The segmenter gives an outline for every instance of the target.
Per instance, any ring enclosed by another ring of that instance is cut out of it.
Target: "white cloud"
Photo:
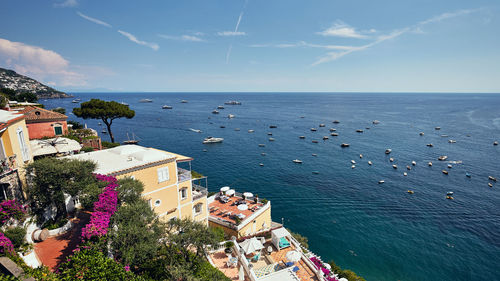
[[[156,51],[159,49],[159,45],[155,43],[148,42],[139,40],[133,34],[120,30],[118,30],[119,33],[126,37],[131,41],[140,45],[146,46]]]
[[[235,31],[223,31],[221,32],[217,32],[217,35],[220,36],[243,36],[247,34],[245,32]]]
[[[350,50],[357,47],[350,46],[336,45],[330,45],[312,44],[304,41],[300,41],[296,43],[269,44],[258,44],[250,45],[250,47],[259,48],[267,47],[276,48],[316,48],[332,50]]]
[[[362,39],[367,38],[369,37],[359,32],[354,28],[348,25],[341,21],[337,21],[334,25],[323,31],[319,32],[316,33],[323,36],[325,36],[346,37],[347,38],[357,38]],[[372,33],[376,32],[376,30],[372,29],[367,32]]]
[[[81,74],[74,71],[70,70],[70,63],[60,55],[53,51],[44,49],[40,47],[28,45],[20,42],[14,42],[0,38],[0,62],[10,68],[21,74],[29,76],[41,81],[50,81],[52,85],[65,86],[81,86],[86,84],[85,77]]]
[[[190,35],[173,36],[161,34],[158,34],[158,36],[165,39],[174,40],[184,41],[197,42],[203,42],[206,40],[204,40],[198,36]]]
[[[78,1],[76,0],[65,0],[65,1],[57,3],[54,4],[55,7],[74,7],[78,5]]]
[[[422,33],[422,27],[429,24],[439,22],[443,20],[453,18],[459,16],[469,14],[478,11],[482,9],[471,9],[467,10],[460,10],[453,12],[444,13],[442,14],[417,23],[417,24],[403,28],[404,29],[395,30],[388,34],[378,36],[376,40],[368,44],[364,45],[340,52],[328,52],[328,53],[311,64],[311,66],[315,66],[324,63],[336,60],[351,53],[364,50],[379,44],[385,41],[396,38],[406,33],[411,32]]]
[[[105,22],[95,18],[90,17],[81,13],[82,12],[77,12],[78,15],[83,18],[94,23],[110,28],[112,27],[111,25]]]

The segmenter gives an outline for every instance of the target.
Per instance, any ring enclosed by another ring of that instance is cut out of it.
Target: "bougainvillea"
[[[311,257],[310,259],[316,267],[322,271],[327,281],[337,281],[339,280],[335,277],[333,276],[329,276],[333,273],[330,270],[325,267],[322,261],[315,257]]]
[[[93,237],[101,237],[106,235],[108,230],[109,225],[111,216],[114,214],[117,208],[118,194],[116,190],[118,186],[116,178],[104,175],[96,174],[97,180],[101,181],[108,182],[108,186],[104,187],[103,192],[99,195],[98,200],[94,204],[94,211],[91,216],[90,221],[82,230],[82,238],[85,240],[89,240]]]
[[[12,218],[12,219],[21,220],[25,217],[26,211],[24,207],[19,203],[15,200],[6,200],[0,203],[0,222],[2,225],[4,224]]]
[[[12,253],[14,251],[14,247],[10,239],[7,237],[1,232],[0,233],[0,254],[4,255],[4,254],[8,253]]]

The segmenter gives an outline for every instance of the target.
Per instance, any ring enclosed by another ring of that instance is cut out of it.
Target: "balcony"
[[[17,169],[17,166],[16,155],[14,155],[9,157],[1,159],[0,160],[0,175],[3,175],[9,172]]]
[[[179,183],[182,182],[189,180],[191,180],[191,172],[187,170],[180,168],[178,168],[178,181]]]
[[[208,195],[208,191],[205,187],[199,186],[201,185],[192,184],[193,201],[197,200]]]

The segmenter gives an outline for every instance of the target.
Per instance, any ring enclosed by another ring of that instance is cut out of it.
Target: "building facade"
[[[51,138],[68,134],[67,117],[66,115],[34,106],[26,106],[21,109],[20,108],[18,112],[25,115],[26,125],[28,129],[29,135],[29,139],[38,139],[46,137],[50,137]]]
[[[144,185],[143,196],[149,201],[151,206],[162,220],[169,220],[175,218],[188,218],[208,224],[207,189],[194,183],[198,180],[193,178],[190,170],[180,168],[177,164],[190,164],[193,159],[189,157],[152,148],[147,148],[136,145],[122,145],[114,148],[71,156],[67,158],[94,161],[97,165],[96,173],[115,176],[119,179],[129,177],[141,181]]]

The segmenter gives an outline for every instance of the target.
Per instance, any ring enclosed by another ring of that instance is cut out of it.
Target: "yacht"
[[[134,133],[132,133],[132,139],[130,138],[128,132],[127,135],[127,140],[123,141],[123,144],[127,145],[128,144],[138,144],[139,142],[139,141],[136,137]]]
[[[405,176],[407,176],[407,173],[405,172],[402,174]]]
[[[379,184],[382,184],[386,182],[383,180],[378,181]]]
[[[372,161],[368,161],[368,164],[371,165],[372,165]]]
[[[314,153],[311,155],[315,157],[318,155]]]
[[[76,100],[72,100],[72,103],[79,103],[79,100],[75,99]]]
[[[449,191],[447,193],[448,196],[452,196],[454,193],[455,192]]]
[[[359,158],[363,158],[363,154],[361,154],[360,153]]]
[[[390,154],[392,151],[392,149],[386,149],[385,152],[385,154]]]
[[[319,127],[325,127],[325,124],[320,124]]]
[[[316,130],[318,129],[314,128],[309,129],[312,131],[318,131]]]
[[[129,106],[129,104],[122,101],[122,102],[119,103],[123,105]]]
[[[448,157],[445,155],[441,156],[440,157],[439,155],[438,160],[443,161],[445,161]]]
[[[357,166],[354,165],[352,165],[351,168],[353,169]]]
[[[230,105],[241,105],[241,102],[232,100],[233,101],[228,101],[223,104]]]
[[[220,105],[216,107],[218,108],[216,109],[224,109],[224,106]]]
[[[248,133],[253,133],[254,131],[255,130],[252,129],[248,130]]]
[[[447,165],[448,168],[452,168],[452,165],[450,164]]]
[[[492,183],[489,182],[488,185],[489,187],[493,187]]]
[[[328,136],[324,136],[323,139],[324,140],[328,140],[330,138]]]
[[[186,100],[181,100],[181,103],[188,103],[188,101]]]
[[[424,135],[424,132],[420,132],[419,135],[422,136]]]
[[[394,160],[392,157],[390,158],[389,159],[390,162],[394,162]]]
[[[329,135],[334,136],[338,136],[340,134],[336,133],[332,133]]]
[[[201,133],[202,131],[198,129],[195,129],[191,128],[188,130],[190,130],[197,133]]]
[[[488,179],[495,182],[498,180],[494,177],[490,176],[489,175]]]
[[[162,109],[172,109],[173,107],[168,105],[164,105],[163,104]]]
[[[150,103],[154,101],[150,99],[149,99],[142,99],[138,102],[145,103]]]
[[[353,164],[356,164],[355,160],[351,160],[352,165]]]
[[[203,140],[203,144],[218,143],[224,142],[223,141],[224,139],[222,138],[210,137],[208,137]]]
[[[393,164],[392,167],[395,169],[399,168],[396,166],[398,165]]]
[[[495,146],[499,144],[498,141],[494,141],[493,144],[494,146],[495,144]]]
[[[229,114],[228,117],[230,119],[235,117],[235,115],[231,114]]]
[[[335,124],[337,124],[341,122],[339,120],[335,120],[331,122]]]
[[[412,165],[415,166],[416,166],[416,161],[412,161]]]
[[[344,147],[348,147],[351,146],[347,143],[343,143],[339,146]]]
[[[331,132],[335,132],[337,130],[334,128],[330,128],[329,131]]]
[[[269,128],[277,128],[277,125],[270,125]]]
[[[361,133],[365,132],[361,129],[357,129],[356,132]]]
[[[219,114],[219,111],[215,110],[214,111],[213,109],[212,114]]]
[[[374,124],[378,124],[381,122],[377,120],[375,120],[371,123]]]
[[[302,161],[298,159],[294,159],[294,160],[291,161],[298,164],[302,164]]]
[[[433,145],[434,144],[430,143],[426,145],[429,147],[433,147]]]
[[[428,166],[432,166],[433,165],[431,161],[429,161],[428,164]]]
[[[305,136],[299,136],[300,139],[305,139]]]
[[[259,163],[259,167],[260,165],[261,167],[265,165],[263,163]]]
[[[450,143],[456,143],[456,140],[453,140],[451,139],[447,141]]]

